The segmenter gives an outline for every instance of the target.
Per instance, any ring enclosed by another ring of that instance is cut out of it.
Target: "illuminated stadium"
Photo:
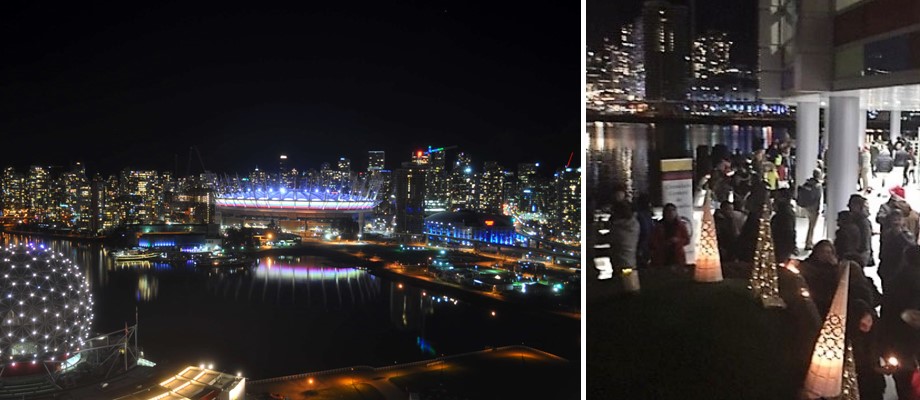
[[[300,213],[334,213],[338,212],[351,213],[366,212],[371,211],[378,202],[372,197],[351,194],[331,193],[327,191],[311,190],[288,190],[283,188],[277,191],[272,189],[266,190],[253,190],[217,195],[216,204],[219,210],[239,210],[243,209],[255,212],[265,212],[269,213],[278,212],[285,213],[289,212]]]
[[[364,214],[372,211],[379,201],[375,200],[376,192],[371,190],[347,190],[340,192],[327,189],[288,189],[283,188],[252,188],[244,190],[229,191],[216,196],[215,200],[216,210],[219,214],[219,221],[222,226],[267,226],[273,222],[286,231],[308,233],[318,236],[326,232],[347,232],[346,236],[361,233]]]
[[[61,254],[33,244],[17,244],[0,249],[0,311],[2,318],[0,329],[0,375],[5,376],[30,374],[71,367],[79,357],[75,355],[87,344],[92,320],[92,298],[86,277],[79,269]]]

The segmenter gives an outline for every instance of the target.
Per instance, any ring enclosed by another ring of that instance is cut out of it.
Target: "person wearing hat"
[[[859,233],[858,241],[856,244],[856,251],[861,257],[860,264],[864,266],[875,266],[875,262],[871,247],[872,229],[871,223],[868,218],[869,214],[868,206],[866,198],[858,194],[854,194],[849,197],[848,206],[849,213],[848,223],[854,224]]]
[[[916,237],[920,237],[920,214],[913,210],[909,204],[905,199],[905,189],[900,186],[895,186],[889,190],[890,197],[888,202],[882,205],[879,210],[876,217],[876,221],[880,226],[882,232],[885,232],[888,217],[892,210],[900,210],[904,219],[907,229]]]
[[[820,169],[815,169],[811,178],[807,179],[805,183],[798,188],[797,204],[806,211],[808,221],[808,225],[805,242],[805,251],[812,250],[814,230],[816,225],[822,202],[823,188],[821,182],[823,174]]]
[[[902,318],[904,311],[920,309],[920,268],[902,268],[892,278],[887,289],[883,288],[884,295],[881,304],[881,314],[878,325],[881,355],[886,358],[892,356],[896,357],[903,367],[892,373],[895,383],[899,398],[911,398],[911,376],[913,372],[914,359],[920,354],[920,337],[907,321]],[[920,246],[912,245],[905,252],[904,258],[915,260],[920,257]]]
[[[833,245],[836,250],[838,259],[845,255],[850,254],[860,254],[859,250],[860,236],[859,229],[856,224],[851,221],[850,211],[844,210],[837,213],[837,228]],[[859,256],[860,260],[863,258]]]
[[[906,219],[900,209],[895,209],[890,212],[885,229],[882,233],[882,240],[880,242],[880,249],[878,274],[881,279],[882,288],[883,292],[887,293],[893,279],[898,273],[903,266],[905,249],[917,244],[916,237],[910,232],[906,225]]]

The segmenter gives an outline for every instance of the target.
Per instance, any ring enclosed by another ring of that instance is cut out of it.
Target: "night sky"
[[[578,2],[533,2],[514,0],[498,2],[454,1],[301,2],[293,7],[256,2],[243,6],[223,2],[207,7],[186,2],[126,2],[95,6],[84,4],[52,7],[32,1],[29,5],[0,4],[0,32],[3,50],[0,65],[0,137],[5,151],[0,166],[14,165],[22,171],[30,164],[65,165],[82,160],[91,172],[112,173],[126,166],[174,171],[177,157],[180,176],[186,171],[190,146],[198,146],[207,169],[218,172],[246,172],[256,165],[276,169],[278,154],[287,153],[292,166],[315,168],[344,156],[351,158],[353,170],[365,170],[368,150],[386,150],[387,168],[395,168],[419,147],[456,145],[474,156],[474,162],[496,160],[512,170],[517,162],[538,161],[549,169],[564,165],[573,151],[578,165],[581,127],[580,8]],[[192,173],[201,169],[195,157]]]
[[[710,30],[724,31],[734,43],[731,50],[731,63],[735,65],[742,64],[753,70],[757,64],[757,0],[696,0],[696,31],[700,33]],[[597,47],[602,43],[605,36],[612,37],[623,24],[632,22],[641,12],[643,0],[586,0],[586,34],[589,47]],[[689,5],[691,0],[670,0],[671,4]]]

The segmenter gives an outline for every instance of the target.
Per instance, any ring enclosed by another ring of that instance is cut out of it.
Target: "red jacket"
[[[684,247],[690,243],[690,236],[686,226],[681,220],[674,231],[674,235],[678,240],[672,244],[671,238],[666,236],[666,231],[663,221],[658,221],[655,226],[651,239],[650,247],[651,253],[651,260],[650,265],[657,266],[674,265],[678,265],[682,266],[686,264]],[[668,262],[669,258],[672,262]]]

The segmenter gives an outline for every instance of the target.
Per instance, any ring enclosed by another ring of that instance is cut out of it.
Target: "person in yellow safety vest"
[[[763,166],[764,166],[764,180],[767,184],[767,189],[772,191],[777,189],[779,177],[775,163],[769,162],[765,162]]]

